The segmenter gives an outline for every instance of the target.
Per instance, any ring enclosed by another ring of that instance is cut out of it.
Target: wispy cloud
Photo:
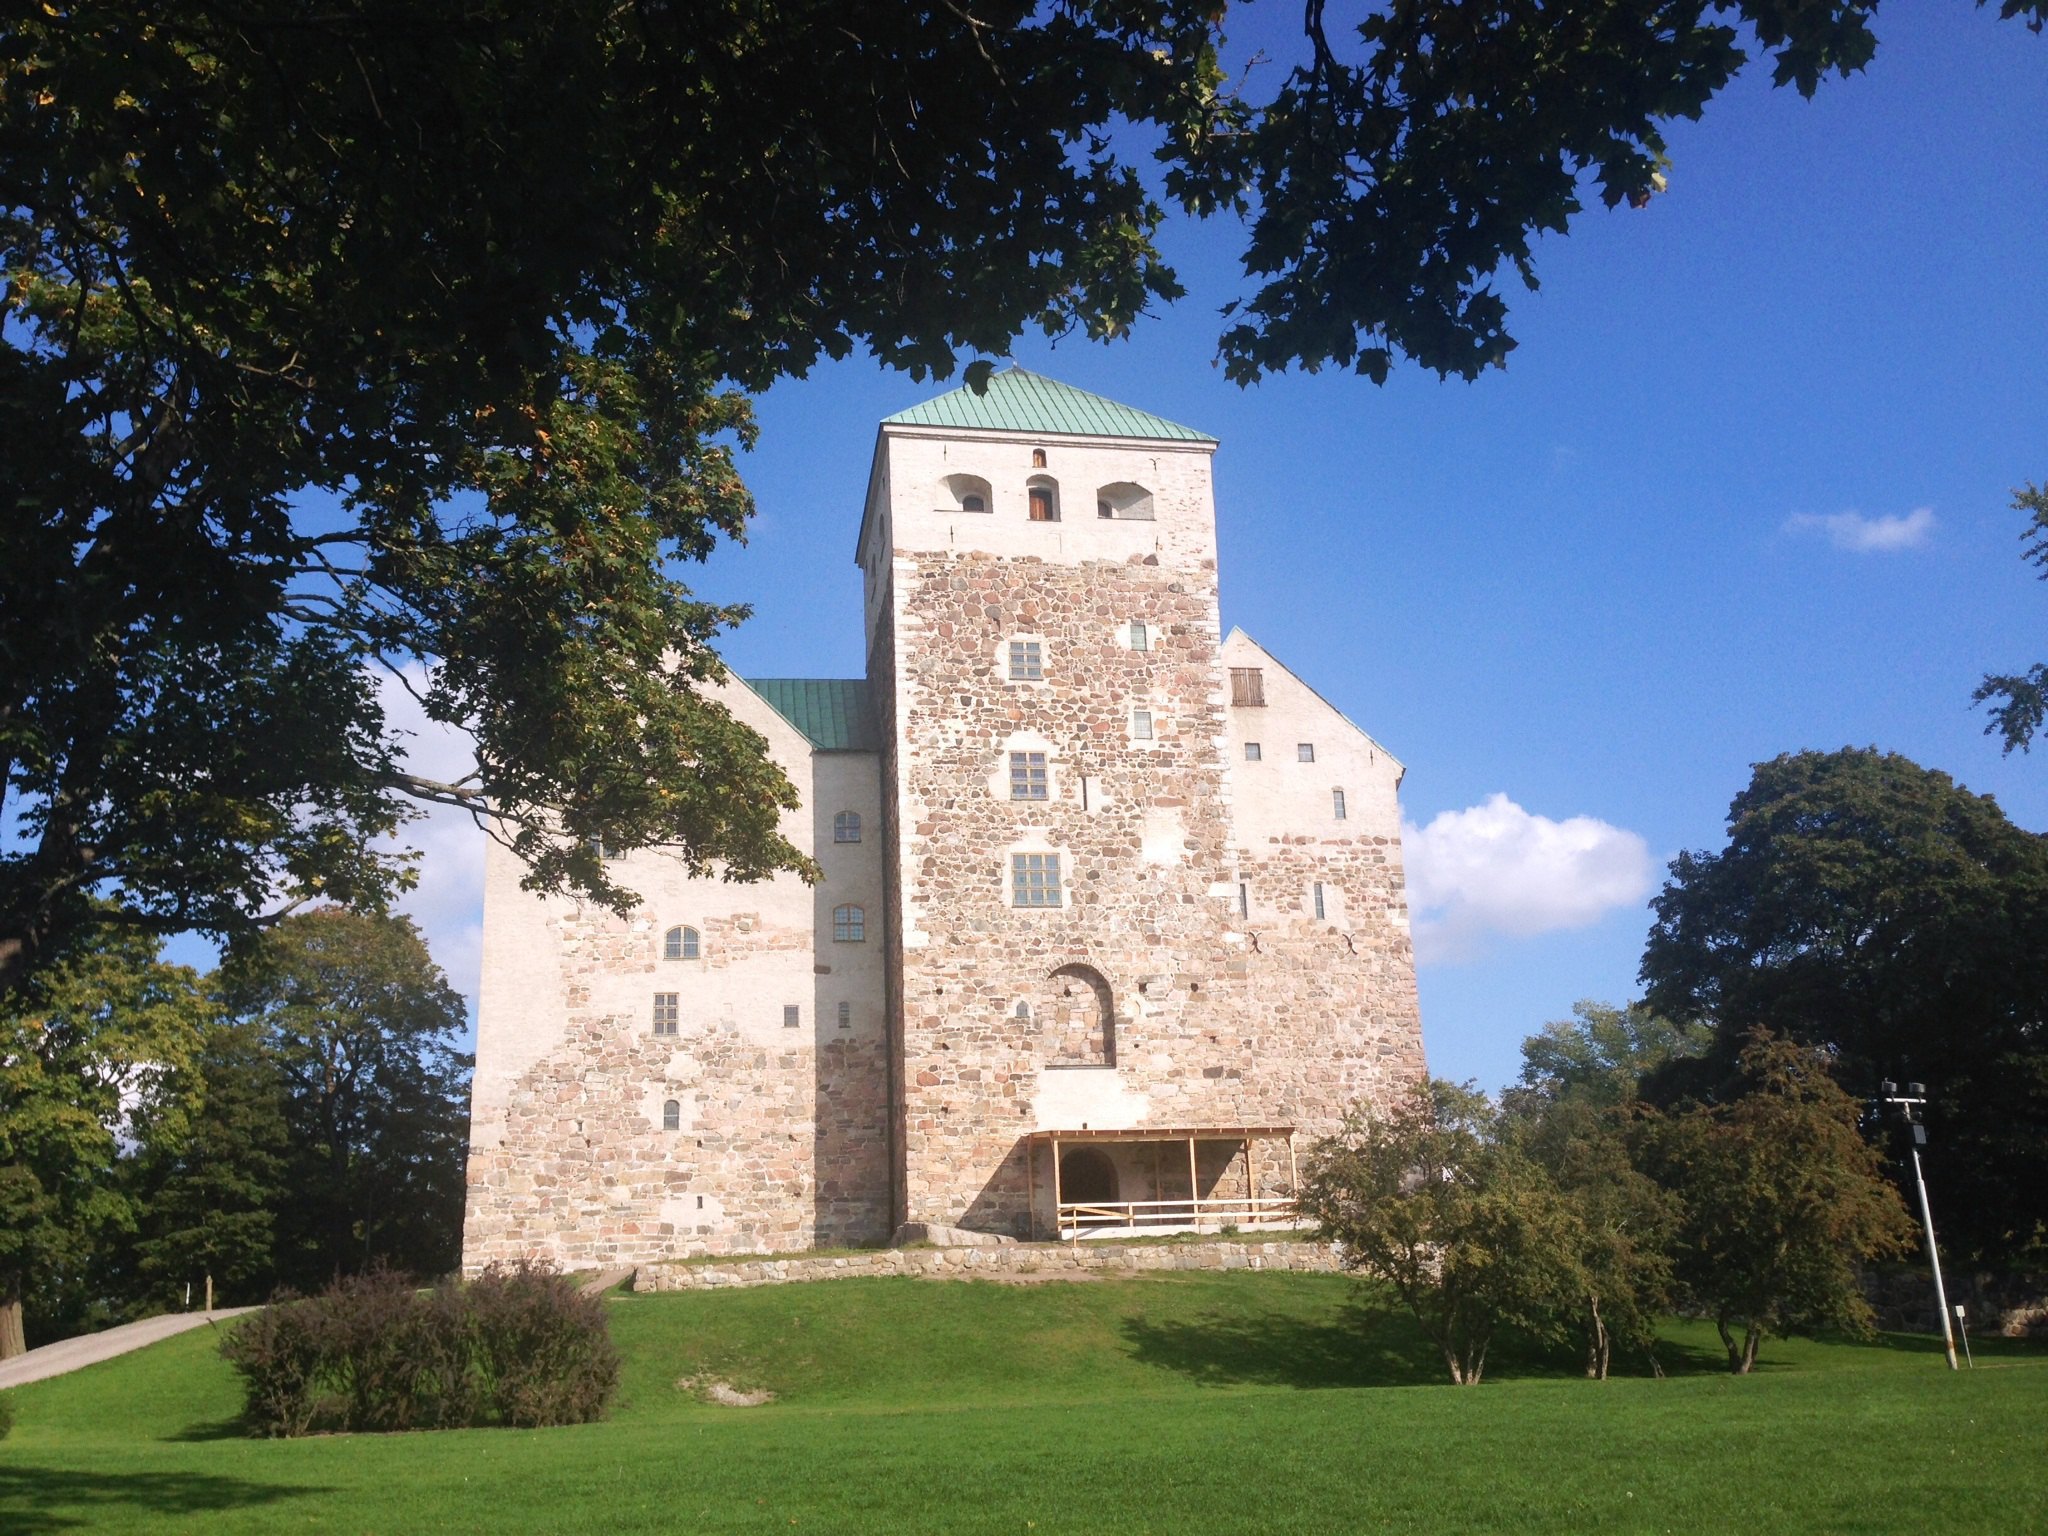
[[[1529,812],[1499,792],[1478,806],[1440,813],[1427,826],[1403,825],[1403,841],[1418,963],[1453,963],[1478,957],[1492,935],[1523,936],[1590,925],[1615,909],[1643,902],[1652,887],[1655,869],[1643,837],[1588,815],[1556,820]]]
[[[1853,510],[1832,514],[1796,514],[1785,520],[1784,531],[1797,534],[1823,534],[1835,548],[1858,553],[1885,553],[1925,546],[1938,522],[1931,508],[1921,507],[1907,513],[1871,517]]]
[[[398,904],[419,926],[436,961],[474,1010],[480,976],[484,835],[469,815],[453,807],[433,806],[400,830],[398,840],[420,853],[418,886]],[[406,735],[405,760],[412,773],[446,782],[460,781],[474,769],[474,748],[468,733],[430,721],[410,692],[388,675],[378,680],[387,723]],[[424,687],[424,670],[416,665],[405,670],[414,688]]]

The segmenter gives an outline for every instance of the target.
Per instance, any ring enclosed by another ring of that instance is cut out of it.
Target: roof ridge
[[[1215,443],[1212,436],[1100,394],[1033,371],[1016,362],[991,374],[980,393],[967,383],[881,419],[884,425],[918,425],[1051,436],[1117,437],[1164,441]]]

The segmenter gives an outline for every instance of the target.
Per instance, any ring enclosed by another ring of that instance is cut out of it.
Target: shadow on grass
[[[193,1516],[278,1503],[285,1500],[333,1492],[328,1488],[260,1483],[216,1475],[172,1472],[96,1473],[71,1469],[28,1466],[17,1464],[0,1465],[0,1528],[14,1536],[33,1536],[85,1528],[120,1529],[124,1516],[142,1512],[168,1516]]]
[[[251,1437],[247,1422],[239,1416],[207,1422],[195,1422],[175,1433],[163,1436],[164,1440],[173,1443],[202,1443],[246,1439]]]

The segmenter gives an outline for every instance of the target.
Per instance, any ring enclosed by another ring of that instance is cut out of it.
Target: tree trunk
[[[17,1287],[4,1300],[0,1300],[0,1360],[10,1359],[26,1352],[21,1299]]]
[[[1731,1372],[1741,1374],[1745,1368],[1743,1361],[1743,1351],[1729,1328],[1727,1316],[1723,1315],[1716,1318],[1717,1331],[1727,1353]]]
[[[1741,1374],[1749,1374],[1754,1366],[1763,1333],[1761,1327],[1755,1323],[1751,1323],[1748,1329],[1745,1344],[1743,1363],[1740,1369]]]
[[[1585,1367],[1586,1378],[1604,1381],[1608,1377],[1611,1348],[1610,1339],[1601,1316],[1597,1295],[1589,1294],[1587,1298],[1589,1320],[1588,1345]]]

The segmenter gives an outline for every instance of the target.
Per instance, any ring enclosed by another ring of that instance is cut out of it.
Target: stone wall
[[[1334,1272],[1342,1269],[1328,1244],[1295,1241],[1129,1245],[1102,1243],[890,1250],[829,1257],[766,1258],[720,1262],[641,1266],[631,1286],[636,1293],[725,1289],[842,1278],[888,1276],[971,1279],[1054,1279],[1187,1270],[1268,1270]]]
[[[2048,1276],[1955,1272],[1943,1275],[1949,1303],[1964,1305],[1970,1337],[2048,1338]],[[1924,1266],[1876,1269],[1864,1273],[1864,1292],[1875,1311],[1881,1328],[1935,1334],[1941,1331],[1930,1274]]]

